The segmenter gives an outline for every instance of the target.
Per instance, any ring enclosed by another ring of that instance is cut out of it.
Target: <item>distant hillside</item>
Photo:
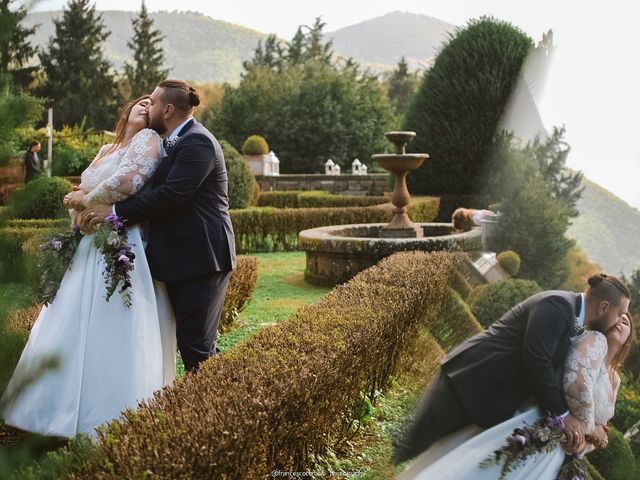
[[[455,26],[446,22],[424,15],[397,11],[326,34],[326,38],[331,38],[336,52],[347,57],[352,57],[364,63],[380,69],[394,68],[403,54],[412,68],[424,68],[436,54],[438,49],[446,39],[446,33],[454,31]]]
[[[150,13],[156,28],[162,31],[165,37],[163,44],[166,55],[166,65],[171,68],[171,76],[201,82],[239,82],[243,60],[251,58],[258,41],[265,38],[266,34],[233,24],[213,19],[200,13],[188,12],[163,12]],[[102,11],[101,14],[107,30],[112,32],[105,42],[105,55],[117,70],[121,70],[124,62],[131,59],[131,51],[126,45],[132,35],[131,18],[135,16],[135,12],[111,11]],[[46,48],[49,39],[54,33],[52,18],[61,16],[61,11],[55,12],[38,12],[28,15],[23,23],[26,25],[41,24],[33,38],[33,43]]]
[[[593,182],[585,180],[584,184],[586,188],[578,207],[581,213],[569,230],[569,236],[576,239],[580,247],[584,249],[591,260],[599,264],[605,272],[614,275],[618,275],[622,272],[628,275],[634,270],[640,268],[640,211],[634,208],[607,190]]]

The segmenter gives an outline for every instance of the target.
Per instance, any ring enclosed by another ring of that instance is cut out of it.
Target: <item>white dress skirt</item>
[[[128,240],[135,255],[134,268],[131,274],[131,307],[125,308],[117,290],[107,303],[105,296],[104,261],[90,234],[81,239],[70,267],[65,274],[53,303],[43,308],[30,333],[28,341],[2,399],[3,410],[0,415],[8,425],[49,436],[73,437],[80,432],[95,436],[95,427],[120,416],[123,409],[136,407],[138,402],[150,398],[154,392],[173,382],[175,375],[176,340],[174,317],[164,284],[153,281],[145,255],[141,227],[135,226],[128,229]],[[151,176],[163,154],[160,137],[153,130],[145,129],[138,133],[128,145],[106,155],[101,155],[109,146],[103,147],[93,163],[83,172],[81,187],[95,203],[113,203],[136,193]],[[47,371],[33,382],[27,382],[43,359],[54,355],[60,364],[57,369]],[[25,382],[28,386],[16,396]]]

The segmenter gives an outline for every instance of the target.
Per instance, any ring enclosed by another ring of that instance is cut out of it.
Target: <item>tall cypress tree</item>
[[[160,31],[153,29],[153,22],[143,1],[141,9],[137,17],[132,20],[134,35],[127,44],[129,48],[133,50],[134,64],[126,63],[125,68],[125,75],[129,82],[133,98],[151,92],[159,82],[167,77],[169,70],[163,68],[164,60],[164,52],[160,44],[164,38]]]
[[[12,10],[13,0],[0,0],[0,71],[3,73],[10,73],[12,77],[13,82],[17,84],[24,84],[28,83],[34,68],[24,68],[29,61],[37,52],[30,42],[29,37],[34,34],[36,27],[26,28],[21,25],[21,21],[27,16],[27,9],[24,5]]]
[[[113,127],[116,113],[115,86],[109,63],[103,58],[102,45],[110,33],[106,31],[101,15],[97,14],[94,6],[90,5],[89,0],[71,0],[63,12],[62,19],[54,20],[55,36],[49,40],[48,51],[40,54],[40,59],[46,75],[46,82],[42,93],[51,99],[54,109],[54,123],[58,128],[64,124],[74,125],[82,123],[85,118],[88,126],[100,129],[109,129]]]

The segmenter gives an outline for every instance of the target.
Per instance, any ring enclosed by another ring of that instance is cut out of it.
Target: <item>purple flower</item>
[[[62,248],[62,242],[58,240],[53,240],[51,243],[52,248],[57,251],[60,251]]]
[[[127,264],[129,263],[129,259],[128,256],[120,254],[117,260],[122,263]]]
[[[551,428],[564,428],[564,420],[562,417],[558,416],[553,416],[555,417],[547,417],[547,426]]]
[[[517,443],[518,444],[522,446],[526,445],[527,442],[527,438],[525,436],[521,435],[515,435],[515,437],[514,438]]]

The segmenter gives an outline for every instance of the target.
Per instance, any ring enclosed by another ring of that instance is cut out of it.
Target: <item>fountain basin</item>
[[[333,286],[347,281],[361,271],[374,265],[387,256],[400,251],[458,251],[473,252],[481,250],[481,231],[478,227],[468,232],[458,233],[454,231],[451,223],[419,223],[415,225],[422,230],[423,236],[419,238],[381,238],[381,230],[386,224],[357,224],[322,227],[302,231],[299,235],[299,247],[306,252],[306,260],[305,279],[310,283],[323,286]]]

